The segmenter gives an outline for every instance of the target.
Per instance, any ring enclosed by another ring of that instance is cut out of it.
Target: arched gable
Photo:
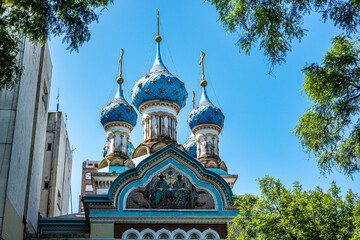
[[[84,200],[92,211],[101,211],[97,214],[105,214],[104,209],[130,215],[135,213],[140,210],[142,215],[146,215],[146,210],[151,214],[155,214],[162,211],[173,212],[173,215],[180,212],[189,211],[193,211],[220,212],[234,209],[231,189],[224,179],[217,174],[204,168],[201,163],[187,155],[179,149],[172,145],[169,145],[156,153],[143,160],[136,168],[129,170],[123,173],[116,178],[111,186],[107,195],[94,195],[84,197]],[[162,193],[153,189],[152,196],[157,194],[158,200],[151,199],[145,192],[147,188],[153,188],[156,183],[159,189],[161,188],[160,181],[160,175],[170,171],[176,174],[176,179],[168,176],[168,181],[162,186],[168,189],[168,194],[174,194],[169,191],[169,185],[173,190],[175,182],[178,180],[177,184],[183,184],[187,192],[181,191],[177,191],[177,201],[174,201],[170,204],[165,204],[159,205]],[[134,200],[134,194],[138,196],[143,196],[143,203],[153,204],[147,208],[142,204],[131,204],[131,196]],[[190,194],[185,199],[179,195]],[[182,204],[178,203],[183,200]],[[177,179],[180,174],[180,179]]]

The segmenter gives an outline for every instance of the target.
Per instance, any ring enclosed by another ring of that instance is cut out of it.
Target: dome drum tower
[[[131,92],[133,105],[138,109],[142,116],[143,138],[143,142],[134,150],[132,158],[135,158],[158,151],[167,145],[172,144],[186,152],[185,148],[181,145],[177,143],[177,116],[181,109],[185,106],[187,97],[188,95],[185,88],[185,84],[169,72],[162,61],[160,51],[160,47],[161,37],[158,35],[155,39],[157,46],[157,51],[154,63],[148,74],[139,79],[135,84]]]
[[[200,63],[202,67],[202,79],[200,83],[202,87],[202,95],[198,105],[195,108],[194,99],[193,100],[194,108],[189,114],[188,122],[190,127],[192,131],[193,136],[189,140],[186,145],[187,151],[192,153],[191,147],[191,143],[196,145],[196,156],[197,160],[201,162],[206,168],[219,168],[227,172],[227,168],[225,163],[220,159],[219,154],[219,135],[224,125],[224,121],[225,117],[221,111],[221,109],[212,104],[207,95],[206,91],[206,87],[207,83],[204,78],[204,68],[203,61],[205,54],[201,51],[201,58]]]
[[[106,132],[106,146],[105,144],[106,153],[103,160],[99,163],[99,168],[104,168],[110,166],[124,166],[130,168],[134,168],[134,165],[128,154],[128,150],[130,134],[136,124],[137,115],[134,109],[125,99],[123,95],[122,88],[123,79],[122,76],[122,62],[123,50],[121,50],[120,65],[120,71],[119,76],[117,80],[118,84],[118,90],[114,99],[106,106],[102,109],[101,113],[100,120]]]

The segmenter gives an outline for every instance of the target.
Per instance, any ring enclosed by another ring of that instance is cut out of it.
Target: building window
[[[93,168],[93,164],[92,163],[88,163],[87,166],[87,168]]]
[[[154,236],[150,233],[146,233],[143,237],[143,239],[154,239]]]
[[[53,144],[49,143],[47,145],[47,151],[51,151],[52,147],[52,145]]]
[[[190,235],[190,239],[200,239],[200,236],[196,233],[194,233]]]
[[[85,179],[91,179],[91,173],[89,171],[87,174],[86,172]]]
[[[169,235],[165,233],[163,233],[159,235],[159,239],[170,239]]]
[[[137,235],[135,233],[131,233],[127,235],[127,239],[138,239]]]
[[[92,192],[93,190],[93,186],[91,185],[85,185],[85,191],[88,192]]]
[[[214,234],[210,233],[206,235],[205,239],[215,239],[216,238]]]
[[[174,239],[185,239],[185,236],[181,233],[177,233],[176,235],[175,233]]]
[[[81,207],[81,212],[84,212],[84,207]]]
[[[49,189],[49,181],[46,181],[45,180],[43,189]]]
[[[59,189],[58,191],[58,200],[57,205],[59,209],[60,212],[61,210],[61,195]]]
[[[98,164],[95,164],[95,168],[98,168]]]

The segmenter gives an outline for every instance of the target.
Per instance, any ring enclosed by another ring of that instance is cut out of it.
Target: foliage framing
[[[267,240],[279,239],[290,240],[303,240],[312,239],[325,240],[340,239],[347,240],[360,238],[360,200],[358,195],[349,190],[343,200],[340,189],[333,181],[330,189],[325,193],[319,186],[314,190],[304,191],[299,183],[295,182],[292,189],[287,189],[280,181],[270,177],[266,177],[259,180],[258,179],[261,191],[261,196],[246,195],[235,200],[235,204],[239,206],[240,214],[234,218],[233,223],[230,228],[228,239],[241,239],[246,240],[250,239]]]
[[[82,44],[90,39],[90,32],[88,26],[91,22],[98,21],[99,16],[97,12],[113,2],[113,0],[0,0],[0,89],[4,88],[11,89],[18,80],[21,73],[22,69],[17,62],[17,57],[20,50],[19,47],[24,36],[32,42],[44,44],[47,39],[51,36],[58,36],[63,37],[63,43],[68,44],[69,51],[78,51]]]

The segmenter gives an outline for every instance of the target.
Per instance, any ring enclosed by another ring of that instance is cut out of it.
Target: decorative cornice
[[[212,182],[222,197],[223,210],[228,210],[228,207],[233,204],[232,193],[231,188],[223,178],[217,174],[209,170],[205,169],[201,163],[195,160],[193,161],[185,156],[188,156],[173,145],[169,145],[155,154],[142,161],[135,169],[131,169],[123,173],[115,179],[107,195],[88,195],[83,197],[85,203],[90,209],[94,210],[117,209],[119,201],[118,200],[120,190],[130,182],[141,180],[149,169],[167,160],[169,157],[181,159],[186,163],[188,169],[192,169],[191,171],[198,177],[200,181]]]
[[[147,108],[153,106],[165,106],[170,107],[176,110],[177,114],[180,112],[180,106],[174,102],[166,100],[157,99],[153,100],[147,101],[141,104],[138,109],[140,110],[138,111],[142,114],[143,111]]]
[[[164,215],[160,216],[141,216],[141,224],[150,223],[182,223],[205,224],[218,224],[226,222],[231,222],[235,216],[191,216],[187,215],[174,217],[173,215]],[[90,215],[90,222],[105,222],[128,223],[139,223],[139,216],[126,216],[124,219],[124,215]]]
[[[126,122],[120,121],[114,121],[106,123],[103,127],[104,127],[105,131],[108,131],[109,128],[118,126],[127,128],[131,131],[130,132],[133,130],[133,126],[130,124]]]
[[[195,135],[197,131],[204,129],[211,129],[216,130],[220,135],[220,133],[222,129],[221,127],[215,124],[202,124],[195,126],[192,130],[192,131]]]

